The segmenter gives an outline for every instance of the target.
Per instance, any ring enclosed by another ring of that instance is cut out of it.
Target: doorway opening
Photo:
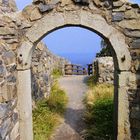
[[[69,81],[66,80],[72,80],[73,83],[70,82],[68,85],[73,87],[80,82],[76,79],[79,79],[89,84],[89,87],[94,86],[95,82],[101,83],[95,89],[110,90],[110,88],[112,93],[106,91],[101,95],[98,93],[98,96],[102,96],[101,99],[101,103],[103,100],[103,106],[101,106],[105,108],[104,103],[109,102],[109,106],[107,106],[109,113],[105,119],[109,119],[106,123],[104,119],[97,125],[106,124],[108,125],[104,126],[99,126],[106,128],[99,133],[103,133],[102,131],[111,130],[106,134],[102,135],[102,138],[107,139],[113,139],[113,135],[109,136],[108,137],[108,133],[112,134],[113,130],[113,90],[114,82],[113,84],[114,76],[114,64],[113,60],[114,52],[111,48],[110,42],[106,40],[108,39],[103,39],[99,36],[88,30],[84,28],[78,27],[65,27],[67,28],[62,28],[51,33],[46,36],[46,38],[42,38],[46,45],[42,43],[37,44],[33,54],[32,61],[33,66],[32,67],[32,89],[34,90],[32,94],[34,99],[40,98],[40,96],[48,97],[50,93],[49,94],[51,83],[51,74],[54,69],[61,69],[62,72],[66,67],[63,65],[70,64],[79,65],[87,69],[89,64],[92,64],[93,70],[93,76],[89,77],[86,75],[84,79],[78,76],[74,77],[74,79],[70,79],[65,77],[64,81],[61,81],[63,85]],[[72,106],[68,106],[66,111],[65,118],[66,123],[63,127],[69,126],[68,130],[71,128],[75,130],[76,134],[75,137],[79,137],[77,135],[84,137],[84,135],[89,134],[88,139],[96,138],[94,131],[93,133],[87,132],[90,129],[87,129],[86,133],[82,130],[86,130],[86,126],[81,126],[80,124],[81,129],[77,131],[77,126],[75,126],[76,121],[72,122],[71,117],[74,116],[76,117],[81,115],[85,111],[84,109],[72,108]],[[79,99],[82,103],[85,97],[86,104],[89,109],[89,100],[94,104],[95,96],[93,100],[89,99],[92,93],[93,91],[87,96],[82,94],[82,98]],[[92,117],[86,116],[87,121],[92,121],[93,115]],[[78,123],[82,124],[82,120],[80,117],[80,123],[78,119]],[[92,128],[95,124],[87,126]],[[40,83],[41,80],[41,84],[38,85],[34,83]],[[80,106],[84,106],[82,105],[77,103]],[[111,88],[109,84],[112,84]],[[109,101],[108,98],[112,98]],[[39,61],[38,64],[35,62]],[[91,111],[90,109],[86,112]],[[106,84],[102,86],[105,82]],[[78,94],[77,92],[73,94]],[[65,71],[63,74],[65,75]],[[74,85],[70,85],[74,83]],[[78,98],[78,96],[74,95]],[[103,111],[107,109],[101,110]],[[98,105],[98,98],[97,103]],[[46,91],[43,90],[46,89]]]

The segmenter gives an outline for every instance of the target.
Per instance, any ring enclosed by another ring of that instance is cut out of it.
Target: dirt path
[[[69,99],[68,106],[67,104],[67,109],[65,115],[64,121],[62,123],[56,130],[54,134],[51,139],[52,140],[83,140],[82,133],[85,127],[85,125],[82,118],[83,118],[84,107],[82,101],[87,89],[85,82],[87,79],[87,77],[85,76],[66,76],[68,77],[64,77],[59,80],[59,83],[62,89],[63,88],[65,90]]]

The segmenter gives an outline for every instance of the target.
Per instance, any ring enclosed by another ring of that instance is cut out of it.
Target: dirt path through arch
[[[85,125],[83,121],[84,106],[82,102],[82,101],[87,90],[87,88],[86,81],[88,77],[86,76],[66,76],[64,77],[59,79],[59,83],[61,88],[63,88],[66,92],[69,99],[69,100],[64,118],[63,122],[60,125],[56,130],[51,138],[51,140],[83,140],[82,135],[85,128]]]

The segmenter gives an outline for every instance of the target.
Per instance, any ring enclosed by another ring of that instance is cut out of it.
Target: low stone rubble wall
[[[111,57],[99,57],[97,58],[96,58],[93,64],[93,72],[97,80],[97,82],[102,83],[109,83],[113,84],[114,78],[114,67],[113,58]]]
[[[50,52],[45,44],[41,43],[39,43],[34,51],[32,59],[32,70],[31,68],[32,74],[32,94],[34,99],[38,99],[43,97],[47,97],[50,93],[50,87],[53,81],[52,75],[51,75],[54,69],[60,69],[63,73],[64,69],[64,65],[70,62],[67,61],[67,60],[61,57],[55,55]]]

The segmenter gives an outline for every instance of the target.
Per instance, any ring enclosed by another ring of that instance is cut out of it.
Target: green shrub
[[[106,98],[104,99],[100,99],[102,100],[98,99],[97,102],[96,100],[93,106],[89,109],[87,114],[86,115],[87,132],[87,139],[90,140],[98,139],[100,140],[104,139],[102,140],[112,140],[113,138],[113,100],[108,98],[108,99]]]
[[[61,116],[64,112],[66,107],[67,101],[67,97],[65,93],[62,89],[59,88],[58,83],[55,83],[52,88],[51,91],[50,97],[47,99],[43,99],[37,102],[36,105],[36,109],[33,110],[33,124],[34,136],[34,140],[47,140],[52,133],[55,127],[59,124],[61,117]]]
[[[50,111],[50,110],[47,106],[47,102],[46,100],[42,100],[37,103],[37,108],[33,110],[33,124],[34,136],[34,140],[47,140],[48,138],[51,134],[55,126],[58,124],[60,116],[55,113]]]
[[[96,85],[96,80],[95,76],[90,76],[87,81],[87,85],[91,88],[95,85]]]
[[[58,83],[56,82],[52,87],[50,96],[48,102],[47,100],[47,104],[51,110],[60,114],[63,114],[65,110],[68,99],[66,95],[64,90],[60,89]]]
[[[61,77],[63,74],[62,75],[62,70],[58,69],[54,69],[52,72],[52,76],[56,79]]]

